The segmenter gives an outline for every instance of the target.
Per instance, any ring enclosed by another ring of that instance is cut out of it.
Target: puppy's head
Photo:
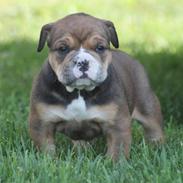
[[[42,50],[44,46],[46,41],[49,48],[49,62],[59,81],[65,86],[67,90],[71,92],[75,88],[79,89],[92,90],[98,85],[104,81],[107,77],[107,73],[108,67],[111,61],[110,41],[114,47],[118,49],[118,40],[116,32],[114,26],[112,22],[96,18],[82,13],[78,13],[66,17],[53,23],[47,24],[43,26],[40,34],[40,38],[38,46],[38,51]]]

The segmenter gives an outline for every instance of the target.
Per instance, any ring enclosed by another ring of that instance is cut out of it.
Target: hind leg
[[[89,148],[91,145],[88,141],[80,140],[72,140],[73,146],[74,148],[81,147],[85,149]]]
[[[143,102],[142,100],[137,102],[137,104],[133,112],[132,117],[137,120],[141,123],[144,129],[146,139],[152,142],[162,142],[164,141],[163,128],[163,121],[160,104],[158,98],[151,92],[144,98]]]

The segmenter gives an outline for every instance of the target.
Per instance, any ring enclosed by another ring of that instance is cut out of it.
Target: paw
[[[56,153],[56,148],[54,144],[49,144],[45,145],[45,147],[43,148],[43,152],[53,157]]]
[[[89,142],[82,140],[72,140],[73,146],[75,148],[81,147],[85,149],[89,148],[91,146]]]

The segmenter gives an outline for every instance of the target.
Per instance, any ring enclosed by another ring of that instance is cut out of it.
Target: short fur
[[[31,97],[29,121],[29,128],[31,137],[38,148],[54,155],[55,151],[54,137],[56,132],[61,132],[68,136],[74,140],[90,140],[101,135],[105,135],[107,139],[107,144],[108,148],[107,153],[114,160],[118,159],[121,147],[126,157],[128,157],[131,143],[131,124],[132,118],[139,120],[144,128],[146,137],[151,141],[164,141],[161,109],[160,104],[156,96],[150,87],[147,75],[144,70],[143,66],[139,62],[134,60],[129,56],[121,51],[113,50],[109,48],[108,49],[105,57],[100,56],[106,65],[108,74],[106,79],[91,91],[81,90],[80,92],[76,89],[71,93],[67,91],[65,85],[59,81],[54,69],[49,59],[46,60],[38,76],[34,82]],[[75,37],[72,37],[74,46],[84,46],[87,50],[88,41],[84,42],[87,38],[87,36],[91,37],[94,31],[105,39],[109,43],[110,42],[118,49],[118,40],[116,31],[112,22],[107,21],[95,18],[91,16],[83,14],[75,14],[69,16],[54,23],[43,26],[38,47],[38,51],[42,50],[47,39],[51,54],[55,47],[56,41],[62,38],[63,30],[67,32],[74,30]],[[85,113],[89,116],[80,120],[76,118],[70,119],[66,111],[68,106],[79,97],[82,97]],[[57,59],[53,59],[57,68],[59,63]],[[91,54],[97,54],[93,52]],[[107,55],[111,55],[109,58]]]

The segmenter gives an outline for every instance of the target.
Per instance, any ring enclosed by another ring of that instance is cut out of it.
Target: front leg
[[[55,125],[53,123],[49,123],[45,124],[39,120],[30,120],[29,131],[30,131],[30,135],[34,143],[38,149],[46,153],[51,155],[52,157],[55,153],[55,145],[54,141],[55,131]]]
[[[121,149],[127,159],[129,156],[131,141],[131,120],[128,118],[124,119],[122,119],[118,121],[115,122],[117,123],[113,125],[108,128],[107,133],[107,155],[111,157],[114,161],[118,160],[119,156],[121,152]]]

